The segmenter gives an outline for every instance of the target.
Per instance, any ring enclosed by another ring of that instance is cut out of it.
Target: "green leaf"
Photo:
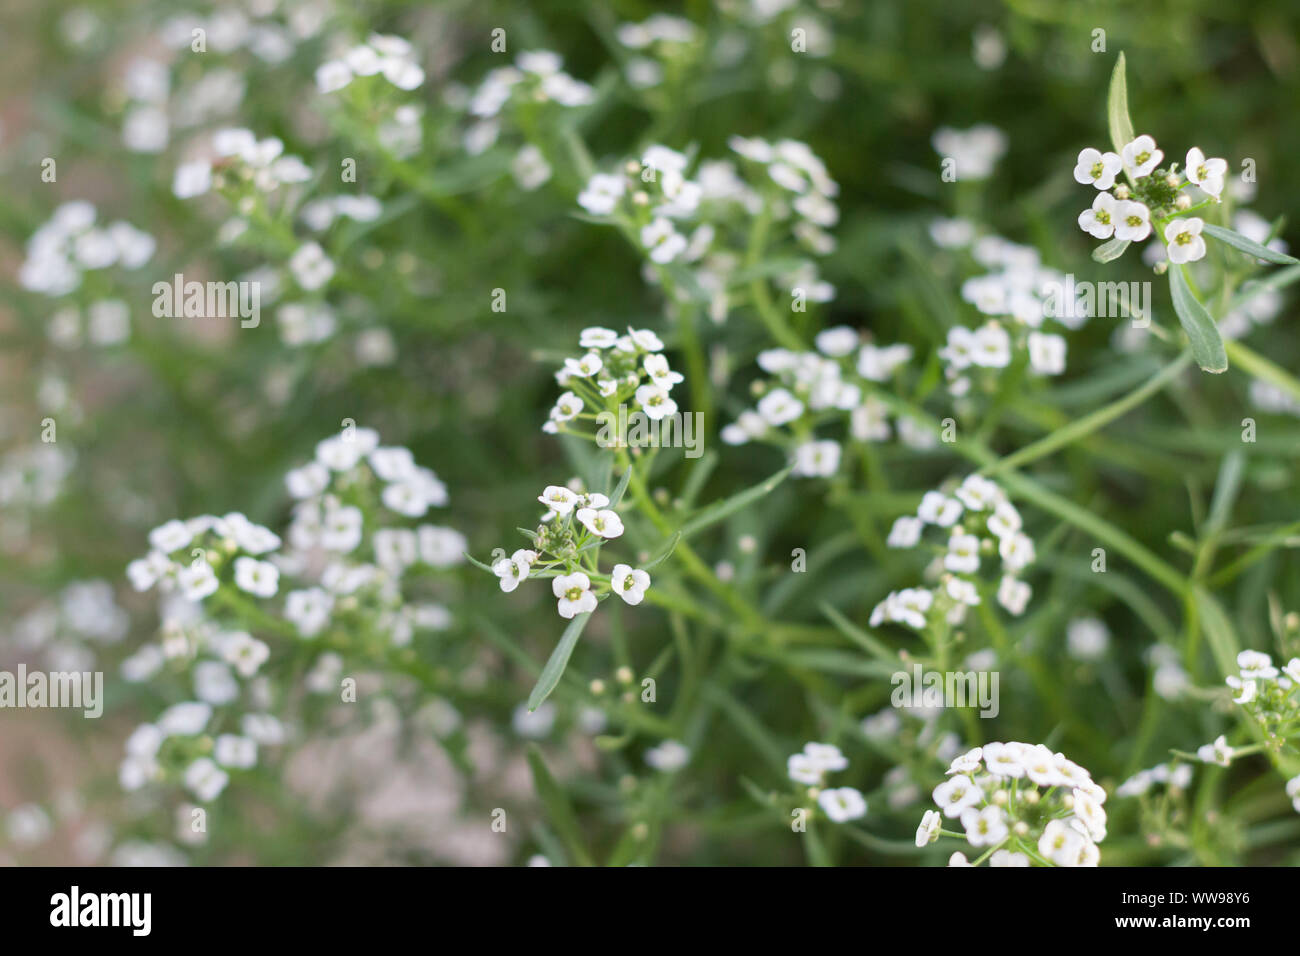
[[[616,508],[624,495],[631,478],[633,466],[629,465],[625,470],[617,486],[608,496],[610,500],[609,508]]]
[[[537,682],[528,699],[528,711],[534,711],[550,695],[559,682],[566,668],[571,655],[582,632],[591,616],[591,611],[575,616],[565,630],[542,671]]]
[[[581,834],[572,807],[563,791],[548,770],[536,745],[530,745],[527,752],[527,759],[532,772],[535,788],[551,822],[576,863],[582,866],[592,866],[593,862],[582,843]]]
[[[664,561],[671,555],[682,536],[681,531],[675,533],[661,550],[659,554],[641,567],[641,570],[649,571],[656,567]]]
[[[683,538],[687,538],[722,520],[756,500],[768,494],[788,476],[793,466],[787,466],[777,473],[760,483],[742,491],[731,497],[714,503],[702,510],[682,527],[680,532]]]
[[[1249,255],[1275,264],[1284,265],[1300,264],[1300,260],[1290,256],[1277,252],[1255,242],[1235,231],[1216,225],[1205,223],[1203,227],[1203,232]]]
[[[479,561],[466,552],[462,554],[470,563],[479,568],[495,575],[493,568],[489,565]]]
[[[1114,151],[1122,154],[1123,147],[1135,138],[1128,106],[1125,55],[1120,51],[1111,78],[1108,95],[1108,125]]]
[[[1099,263],[1106,263],[1118,258],[1124,253],[1130,244],[1130,240],[1115,238],[1094,249],[1092,253],[1092,258]]]
[[[1194,358],[1203,370],[1216,374],[1226,371],[1228,362],[1222,339],[1212,318],[1202,304],[1196,299],[1188,285],[1182,265],[1171,264],[1169,268],[1170,281],[1173,304],[1181,324],[1188,336]]]
[[[834,625],[838,630],[854,643],[870,654],[881,659],[895,662],[899,661],[898,654],[890,649],[878,639],[854,625],[834,608],[823,601],[819,606],[820,610]]]

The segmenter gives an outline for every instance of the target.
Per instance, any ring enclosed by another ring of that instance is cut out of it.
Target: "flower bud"
[[[1185,210],[1190,208],[1191,204],[1191,198],[1185,193],[1179,195],[1175,201],[1175,207],[1180,210]]]
[[[1130,191],[1127,185],[1123,183],[1121,183],[1115,187],[1114,194],[1117,200],[1127,200],[1130,196]]]

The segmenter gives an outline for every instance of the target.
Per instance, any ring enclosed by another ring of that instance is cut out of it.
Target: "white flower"
[[[666,389],[656,384],[646,384],[638,387],[635,394],[636,401],[642,408],[647,417],[653,420],[660,420],[677,412],[677,404],[671,397]]]
[[[228,776],[211,758],[199,757],[188,766],[184,774],[185,785],[201,800],[206,802],[216,799],[225,788],[229,780]]]
[[[592,215],[608,215],[613,211],[619,199],[625,192],[625,179],[620,175],[596,173],[588,182],[585,189],[578,195],[577,202]]]
[[[867,802],[859,791],[851,787],[842,787],[820,791],[818,797],[818,804],[831,822],[840,823],[861,818],[867,814]]]
[[[993,515],[988,518],[987,525],[989,532],[999,539],[1019,531],[1022,526],[1022,519],[1017,509],[1009,501],[1001,501],[996,505]]]
[[[628,328],[628,337],[633,345],[642,350],[649,352],[661,352],[665,346],[661,339],[650,329],[634,329]]]
[[[674,260],[685,250],[688,244],[686,237],[677,232],[668,218],[658,217],[641,229],[640,236],[641,243],[650,253],[650,258],[656,263],[665,264]]]
[[[915,841],[918,848],[923,847],[937,839],[942,825],[942,818],[938,810],[926,810],[916,832]]]
[[[541,503],[545,505],[558,515],[563,516],[569,514],[574,508],[578,497],[570,489],[560,486],[547,486],[543,493],[538,499]]]
[[[1109,644],[1109,630],[1100,619],[1093,617],[1074,618],[1067,624],[1067,649],[1071,656],[1078,660],[1097,660],[1104,656]]]
[[[994,482],[977,474],[972,474],[966,478],[954,493],[955,497],[960,500],[965,507],[973,512],[983,511],[993,506],[1002,500],[1003,494],[1001,490]]]
[[[946,773],[950,775],[957,773],[969,774],[979,769],[983,748],[976,747],[953,759]]]
[[[256,764],[257,752],[257,743],[250,738],[233,734],[221,734],[216,738],[213,753],[216,762],[222,766],[243,769],[251,768]]]
[[[960,821],[966,831],[968,843],[976,847],[997,845],[1007,838],[1009,832],[1006,823],[1006,814],[1001,806],[991,805],[978,810],[973,806],[965,808],[960,815]]]
[[[585,526],[591,533],[606,539],[613,539],[622,535],[624,527],[620,517],[615,511],[608,509],[581,508],[576,513],[577,520]]]
[[[1248,649],[1240,652],[1237,657],[1236,662],[1240,671],[1241,679],[1261,679],[1272,680],[1278,676],[1278,669],[1273,665],[1270,655],[1265,653]]]
[[[1156,148],[1156,144],[1152,136],[1143,134],[1124,146],[1122,150],[1122,157],[1124,164],[1131,172],[1134,178],[1142,178],[1151,174],[1163,158],[1163,152]]]
[[[1167,254],[1170,262],[1180,264],[1199,260],[1206,255],[1206,245],[1201,233],[1205,222],[1196,216],[1171,222],[1165,232],[1167,247]]]
[[[629,605],[637,605],[641,603],[651,582],[650,577],[647,572],[620,563],[615,565],[611,572],[611,589]]]
[[[764,395],[757,405],[757,412],[769,425],[776,427],[790,422],[800,417],[804,410],[804,405],[788,391],[782,388],[776,388]]]
[[[813,786],[820,785],[825,771],[823,764],[803,752],[789,756],[787,763],[787,771],[790,779],[797,783]]]
[[[968,860],[964,853],[958,851],[951,855],[947,864],[948,867],[969,867],[974,866]]]
[[[647,765],[661,772],[670,773],[682,769],[690,760],[690,750],[678,741],[669,739],[663,741],[658,745],[648,749],[645,753],[644,758]]]
[[[171,706],[162,713],[155,724],[162,736],[193,736],[203,732],[212,715],[212,708],[209,704],[200,702],[183,702]],[[128,752],[134,752],[130,750],[132,741],[128,741]]]
[[[219,583],[212,568],[206,561],[199,560],[181,568],[177,574],[177,582],[183,595],[188,601],[196,602],[218,590]]]
[[[333,262],[327,257],[319,244],[313,241],[301,246],[289,259],[288,266],[299,286],[304,290],[312,291],[322,288],[333,276],[336,270]]]
[[[863,346],[858,355],[857,368],[859,374],[869,380],[879,382],[887,381],[897,368],[911,359],[913,352],[910,346],[903,344],[896,344],[880,348],[869,344]]]
[[[976,331],[971,359],[975,365],[992,368],[1004,368],[1011,362],[1011,345],[1010,336],[1002,326],[995,322],[989,322]]]
[[[1093,842],[1099,842],[1105,839],[1107,815],[1100,803],[1088,792],[1080,788],[1075,788],[1072,792],[1074,803],[1073,809],[1076,819],[1085,826]]]
[[[273,564],[244,556],[235,559],[234,565],[236,586],[242,590],[260,597],[272,597],[278,589],[279,569]]]
[[[848,768],[848,760],[836,745],[816,742],[808,742],[803,749],[803,753],[819,767],[825,771],[839,771]]]
[[[793,474],[798,476],[813,477],[829,477],[837,471],[841,455],[840,445],[835,441],[824,440],[805,443],[795,448]]]
[[[1032,539],[1020,532],[1001,537],[999,544],[999,553],[1006,567],[1013,571],[1019,571],[1035,561],[1035,551]]]
[[[1220,735],[1210,744],[1203,745],[1197,749],[1197,758],[1206,763],[1216,763],[1222,766],[1229,766],[1235,754],[1234,749],[1228,745],[1224,735]]]
[[[580,613],[595,611],[597,604],[596,596],[590,592],[590,580],[584,572],[576,572],[569,575],[562,575],[552,579],[552,588],[554,596],[558,599],[558,612],[562,618],[571,619]]]
[[[979,557],[980,539],[974,535],[959,533],[955,533],[950,536],[948,544],[948,551],[944,558],[943,564],[946,569],[958,573],[974,573],[978,570],[980,562]]]
[[[1044,745],[1025,747],[1020,753],[1020,762],[1027,776],[1033,783],[1043,787],[1054,787],[1065,783],[1065,778],[1059,771],[1053,752]]]
[[[925,493],[919,506],[917,515],[920,520],[928,524],[933,524],[943,527],[951,527],[962,516],[963,508],[960,502],[937,491],[930,491]]]
[[[982,791],[966,774],[958,774],[938,785],[931,794],[935,803],[948,818],[959,818],[963,811],[980,803],[984,796]]]
[[[1029,857],[1024,853],[1011,851],[1004,849],[999,849],[992,854],[989,861],[990,867],[1030,867]]]
[[[509,558],[504,558],[493,564],[493,572],[498,577],[501,590],[506,593],[510,593],[518,587],[519,583],[526,579],[531,568],[531,562],[536,556],[536,552],[519,549]]]
[[[286,618],[295,625],[301,635],[306,638],[314,637],[327,625],[334,603],[334,597],[319,587],[287,592],[284,612]]]
[[[685,378],[679,373],[672,371],[665,356],[661,354],[647,354],[643,360],[643,368],[654,384],[666,391],[671,389],[673,385],[682,382]]]
[[[1213,158],[1207,159],[1199,148],[1193,146],[1186,154],[1185,170],[1188,180],[1207,194],[1218,199],[1224,187],[1227,162],[1221,158]]]
[[[603,362],[598,352],[590,351],[580,359],[564,358],[565,369],[572,375],[580,377],[589,377],[599,372],[603,367]]]
[[[1065,372],[1066,340],[1060,335],[1035,331],[1028,334],[1028,346],[1031,368],[1037,375],[1058,375]]]
[[[1113,152],[1102,152],[1093,148],[1085,148],[1079,153],[1074,171],[1074,179],[1081,184],[1091,184],[1100,190],[1108,190],[1113,186],[1116,176],[1122,171],[1123,161],[1119,155]]]
[[[243,678],[251,678],[269,657],[269,646],[245,632],[236,632],[226,637],[221,648],[222,658],[233,666]]]
[[[1059,819],[1053,819],[1048,822],[1038,843],[1038,851],[1041,856],[1058,865],[1067,866],[1076,864],[1085,842],[1083,836]]]
[[[1078,216],[1078,224],[1082,230],[1097,239],[1108,239],[1114,234],[1116,222],[1116,212],[1118,203],[1110,193],[1102,192],[1095,197],[1091,208],[1084,211]]]
[[[978,606],[981,602],[977,589],[973,583],[960,578],[952,577],[947,582],[945,587],[948,594],[952,599],[960,604],[968,606]]]
[[[1285,791],[1288,797],[1292,799],[1293,807],[1300,814],[1300,774],[1288,780],[1285,786]]]
[[[193,539],[193,534],[184,522],[174,519],[152,530],[148,536],[151,547],[164,554],[169,554],[187,546]]]
[[[346,62],[339,60],[331,60],[321,64],[315,72],[315,80],[318,91],[323,94],[334,92],[347,86],[353,80],[353,72]]]
[[[361,544],[363,532],[363,515],[359,508],[352,506],[328,508],[320,532],[320,546],[324,549],[341,553],[349,553]]]
[[[1025,745],[1017,742],[993,742],[983,746],[983,758],[989,773],[999,776],[1017,778],[1025,776],[1023,757],[1025,753]]]
[[[1115,225],[1115,238],[1120,240],[1139,241],[1146,239],[1151,234],[1150,211],[1145,204],[1132,200],[1118,202],[1113,213]]]
[[[847,355],[857,347],[859,342],[859,337],[856,330],[847,326],[838,326],[820,331],[814,341],[816,348],[825,355],[838,358]]]
[[[589,327],[581,331],[579,344],[581,348],[591,349],[608,348],[613,346],[619,337],[618,333],[611,329],[600,327]]]
[[[174,195],[180,199],[187,199],[203,195],[210,190],[212,182],[212,169],[210,163],[203,161],[195,161],[181,164],[177,168],[174,175],[172,189]]]
[[[912,548],[919,542],[925,523],[919,518],[908,516],[901,516],[893,523],[886,542],[887,546],[893,548]]]

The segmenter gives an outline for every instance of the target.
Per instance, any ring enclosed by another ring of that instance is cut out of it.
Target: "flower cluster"
[[[322,93],[332,93],[349,85],[355,78],[381,75],[396,88],[406,91],[414,90],[424,83],[425,73],[416,62],[411,44],[399,36],[372,34],[365,43],[353,47],[337,59],[326,61],[317,68],[315,77],[318,90]]]
[[[1066,274],[1043,264],[1038,250],[992,234],[976,237],[974,226],[964,219],[942,219],[930,224],[931,238],[942,248],[966,251],[975,264],[986,270],[963,281],[960,291],[962,299],[988,318],[977,329],[956,324],[948,330],[946,345],[939,351],[950,393],[956,397],[966,396],[974,382],[987,390],[996,387],[998,377],[1019,355],[1026,355],[1029,371],[1038,376],[1055,376],[1065,372],[1067,344],[1063,335],[1051,330],[1055,325],[1071,331],[1081,328],[1092,315],[1094,305],[1072,286]]]
[[[767,349],[757,356],[758,366],[773,378],[753,383],[752,393],[759,398],[755,408],[742,411],[735,422],[723,428],[721,438],[729,445],[741,445],[755,440],[788,449],[794,464],[793,474],[804,477],[829,477],[838,471],[842,450],[838,441],[816,438],[816,427],[848,417],[848,435],[859,442],[887,441],[892,435],[887,405],[870,392],[875,384],[888,382],[912,357],[912,348],[904,344],[884,345],[862,344],[857,330],[840,325],[820,332],[815,341],[818,352],[796,352],[785,349]],[[937,443],[937,436],[906,415],[897,417],[895,424],[900,439],[913,448],[928,448]]]
[[[807,787],[807,796],[816,800],[818,805],[829,820],[837,824],[862,818],[867,815],[868,805],[861,792],[852,787],[826,788],[826,774],[847,769],[849,763],[839,748],[831,744],[810,742],[804,746],[802,752],[791,755],[786,762],[790,780]]]
[[[937,589],[911,588],[889,594],[873,611],[869,622],[873,627],[885,621],[897,622],[920,632],[926,628],[932,608],[943,612],[948,623],[961,623],[968,607],[980,605],[987,573],[980,575],[984,560],[996,553],[1001,562],[1002,574],[996,593],[998,603],[1013,615],[1022,615],[1033,592],[1020,576],[1035,559],[1034,541],[1023,531],[1021,515],[997,484],[974,473],[949,492],[931,490],[924,495],[915,516],[902,516],[895,521],[887,538],[888,547],[908,549],[923,545],[923,532],[930,526],[947,531],[947,541],[940,545],[927,545],[936,554],[930,571],[940,581]]]
[[[563,71],[563,57],[547,49],[521,52],[513,66],[500,67],[489,72],[472,96],[468,110],[474,117],[489,118],[497,116],[509,104],[553,102],[565,107],[577,107],[591,104],[595,98],[595,90],[588,84],[574,78]]]
[[[638,605],[643,601],[651,582],[648,572],[623,563],[616,563],[608,575],[599,574],[597,563],[600,545],[623,535],[624,525],[608,495],[594,492],[580,492],[564,486],[548,486],[537,499],[548,508],[536,531],[528,533],[534,547],[516,550],[510,557],[498,557],[489,568],[498,578],[502,592],[511,593],[527,578],[550,579],[559,615],[567,620],[595,610],[598,602],[609,594],[616,594],[628,605]]]
[[[972,864],[962,852],[953,853],[949,866],[974,866],[986,860],[990,866],[1097,866],[1100,855],[1097,845],[1106,837],[1105,790],[1094,782],[1086,769],[1044,745],[993,742],[959,755],[947,770],[949,778],[934,789],[932,796],[939,809],[926,811],[916,833],[916,845],[922,848],[943,835],[963,838],[963,834],[943,830],[943,817],[959,821],[966,841],[980,854]]]
[[[604,327],[588,327],[580,333],[579,347],[584,350],[582,355],[565,359],[563,367],[556,372],[557,383],[568,390],[559,397],[541,430],[548,433],[585,434],[574,429],[573,421],[581,419],[597,419],[599,411],[609,411],[630,403],[630,410],[642,412],[648,419],[659,420],[677,413],[677,404],[671,394],[673,386],[683,381],[683,375],[672,370],[663,354],[664,344],[654,332],[646,329],[628,329],[625,335]],[[618,445],[626,436],[610,437],[611,443]]]
[[[576,200],[589,215],[613,220],[632,236],[654,267],[676,263],[692,266],[697,295],[707,296],[710,318],[721,323],[730,307],[730,290],[741,267],[753,217],[763,215],[787,225],[802,248],[821,256],[833,250],[836,242],[826,230],[838,223],[839,212],[833,200],[839,189],[822,162],[805,144],[794,140],[768,141],[731,137],[729,147],[745,160],[742,171],[730,160],[701,161],[691,174],[692,160],[686,154],[662,145],[651,145],[617,172],[595,172]],[[774,280],[799,301],[828,302],[834,297],[834,288],[818,277],[814,262],[803,258]],[[683,296],[692,290],[678,289]]]
[[[1151,768],[1142,770],[1122,782],[1115,790],[1116,797],[1131,797],[1144,795],[1156,786],[1164,786],[1172,790],[1185,791],[1190,785],[1193,775],[1193,767],[1187,763],[1161,763]]]
[[[19,269],[19,282],[25,289],[52,297],[66,296],[80,287],[85,273],[117,266],[127,270],[138,270],[152,258],[157,244],[153,237],[122,220],[101,226],[96,223],[97,213],[95,206],[87,201],[72,201],[61,204],[49,220],[34,231],[27,242],[25,259]]]
[[[1193,207],[1193,193],[1203,198],[1195,207],[1221,201],[1227,168],[1226,159],[1206,157],[1200,148],[1192,147],[1186,154],[1183,174],[1178,173],[1178,162],[1162,168],[1164,154],[1151,136],[1143,134],[1123,146],[1120,154],[1085,147],[1079,154],[1073,173],[1077,183],[1093,186],[1098,191],[1091,206],[1078,216],[1079,228],[1098,240],[1145,241],[1154,231],[1167,247],[1168,260],[1176,265],[1203,259],[1207,249],[1201,233],[1205,222],[1197,217],[1179,218]],[[1122,173],[1126,182],[1115,182]]]

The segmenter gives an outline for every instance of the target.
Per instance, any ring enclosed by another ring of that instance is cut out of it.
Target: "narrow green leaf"
[[[590,611],[575,616],[565,630],[542,671],[537,682],[528,699],[528,711],[533,711],[550,695],[559,682],[567,666],[570,657],[582,632],[591,616]]]
[[[674,534],[657,556],[653,558],[640,569],[648,571],[656,567],[664,561],[671,555],[682,536],[682,532],[679,531]]]
[[[1135,138],[1133,126],[1130,116],[1127,96],[1126,63],[1124,53],[1120,51],[1111,78],[1108,95],[1108,121],[1110,134],[1114,151],[1122,154],[1123,147]]]
[[[1227,370],[1228,362],[1222,339],[1215,323],[1203,305],[1195,298],[1188,284],[1181,265],[1171,264],[1169,268],[1170,281],[1173,304],[1181,324],[1188,336],[1193,355],[1199,366],[1205,371],[1218,374]]]
[[[616,508],[624,495],[631,478],[633,466],[629,465],[625,470],[616,488],[608,496],[610,500],[609,508]]]
[[[1300,260],[1288,255],[1277,252],[1255,242],[1235,231],[1219,226],[1207,223],[1203,227],[1203,232],[1251,256],[1279,265],[1291,265],[1300,264]]]
[[[742,491],[731,497],[714,503],[702,510],[682,527],[681,534],[683,538],[687,538],[722,520],[772,491],[789,475],[793,466],[787,466],[777,473],[760,483]]]
[[[566,796],[547,768],[536,745],[530,745],[527,751],[527,759],[532,772],[535,788],[552,824],[567,848],[574,862],[582,866],[593,866],[593,861],[583,845],[576,817]]]
[[[1130,244],[1130,240],[1115,238],[1095,248],[1092,253],[1092,258],[1099,263],[1106,263],[1118,258],[1124,253]]]
[[[898,655],[878,639],[856,626],[829,604],[823,602],[818,606],[822,612],[843,635],[870,654],[881,659],[895,662],[899,661]]]

